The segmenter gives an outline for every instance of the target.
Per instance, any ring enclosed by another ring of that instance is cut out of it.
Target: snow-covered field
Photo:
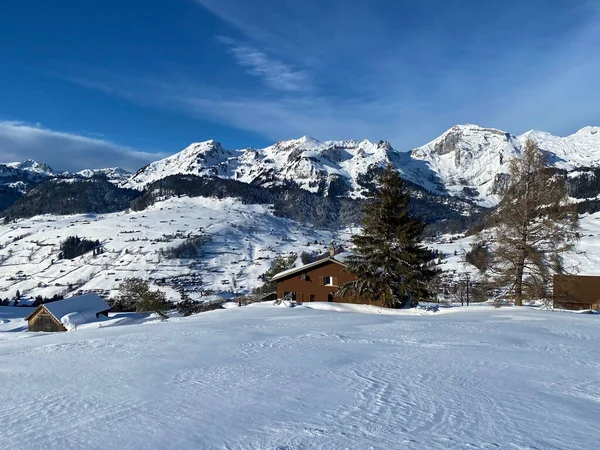
[[[36,333],[0,333],[0,448],[23,449],[456,449],[468,448],[551,449],[598,449],[600,406],[600,316],[541,311],[524,308],[495,309],[485,306],[459,308],[421,315],[362,314],[313,309],[257,305],[210,312],[189,318],[52,334]]]

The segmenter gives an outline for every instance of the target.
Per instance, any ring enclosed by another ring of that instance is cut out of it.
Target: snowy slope
[[[272,215],[267,206],[257,205],[245,205],[235,199],[189,198],[173,198],[156,204],[141,212],[125,212],[101,215],[87,214],[72,216],[40,216],[0,226],[0,298],[12,298],[18,289],[23,296],[51,296],[81,290],[97,290],[106,293],[116,288],[124,278],[138,276],[146,279],[171,281],[178,277],[189,277],[191,284],[202,284],[203,289],[212,289],[225,296],[232,295],[235,277],[236,292],[243,293],[262,283],[257,278],[268,269],[272,258],[279,253],[323,251],[334,236],[332,232],[316,230]],[[210,235],[211,240],[204,252],[197,260],[171,260],[161,255],[160,249],[175,246],[185,241],[186,236]],[[70,236],[77,236],[101,242],[106,252],[96,257],[92,253],[70,260],[58,260],[60,243]],[[173,289],[164,288],[172,299],[180,299]],[[345,234],[338,233],[335,238],[339,243]]]
[[[597,424],[600,413],[600,398],[597,388],[600,366],[600,316],[537,311],[526,308],[453,307],[452,313],[417,316],[384,316],[259,305],[211,312],[188,318],[126,326],[111,326],[68,333],[0,333],[0,366],[7,382],[0,383],[1,448],[14,449],[274,449],[405,449],[537,449],[592,450],[598,448]]]
[[[597,276],[600,272],[600,213],[580,215],[580,239],[576,244],[573,252],[564,253],[564,269],[569,273]],[[466,262],[465,255],[471,249],[471,245],[475,239],[472,235],[468,237],[460,236],[447,236],[441,236],[425,243],[429,248],[436,249],[442,254],[442,264],[437,266],[448,277],[457,281],[468,273],[473,281],[480,281],[483,277],[476,267]]]

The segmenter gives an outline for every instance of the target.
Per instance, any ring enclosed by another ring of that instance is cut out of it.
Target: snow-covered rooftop
[[[344,252],[334,256],[330,256],[301,266],[292,268],[281,272],[272,277],[270,281],[275,281],[295,273],[299,273],[320,265],[330,262],[336,263],[345,266],[345,261],[350,254],[350,252]]]
[[[62,322],[63,317],[76,313],[78,323],[83,323],[96,320],[98,314],[109,310],[110,306],[95,293],[90,293],[58,301],[47,303],[43,305],[48,311],[57,321]],[[71,318],[75,318],[73,315]]]

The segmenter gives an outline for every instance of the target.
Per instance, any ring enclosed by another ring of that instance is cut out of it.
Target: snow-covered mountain
[[[192,144],[181,152],[146,166],[121,185],[125,187],[141,190],[151,183],[171,175],[179,174],[227,178],[266,187],[293,182],[301,188],[315,193],[361,197],[365,187],[372,181],[374,170],[391,162],[406,179],[434,193],[469,199],[482,206],[494,206],[507,180],[508,162],[520,154],[524,142],[529,138],[537,142],[542,150],[548,152],[550,162],[559,168],[569,170],[597,165],[600,160],[600,127],[587,127],[570,136],[558,137],[539,131],[531,131],[519,136],[495,129],[471,125],[459,125],[453,127],[431,142],[410,152],[400,152],[387,142],[353,141],[321,141],[308,137],[280,142],[263,149],[227,150],[214,140]]]
[[[361,188],[361,176],[365,176],[370,168],[401,158],[401,154],[394,150],[389,143],[381,141],[376,144],[366,141],[320,141],[306,136],[296,140],[282,141],[263,149],[224,150],[219,142],[211,140],[191,145],[179,153],[144,167],[121,186],[141,190],[151,183],[171,175],[181,174],[203,176],[215,176],[232,179],[251,184],[267,187],[292,182],[311,192],[328,194],[334,185],[338,191],[354,196],[360,195]]]
[[[520,154],[524,142],[528,139],[535,141],[541,150],[547,152],[549,162],[557,168],[568,170],[574,170],[578,168],[598,166],[600,159],[600,127],[586,127],[567,137],[559,137],[543,132],[532,130],[519,136],[515,136],[501,130],[480,127],[476,125],[462,125],[453,127],[442,135],[429,143],[412,151],[409,167],[414,166],[416,161],[424,162],[424,167],[413,169],[400,168],[415,182],[429,189],[434,186],[422,182],[433,174],[439,190],[444,189],[451,195],[470,197],[481,206],[493,206],[498,202],[500,193],[508,177],[508,162]]]
[[[7,197],[0,202],[4,209],[33,185],[50,178],[90,178],[101,174],[117,186],[142,191],[152,183],[172,175],[189,175],[218,177],[264,187],[292,185],[321,196],[361,198],[372,184],[379,170],[389,163],[395,166],[407,180],[438,196],[449,196],[481,206],[490,207],[496,204],[508,179],[508,161],[519,155],[526,139],[533,139],[548,155],[550,163],[558,168],[573,172],[572,177],[583,173],[582,168],[598,167],[600,159],[600,127],[586,127],[567,137],[558,137],[544,132],[532,130],[517,136],[501,130],[473,125],[456,125],[429,143],[408,152],[395,149],[386,141],[321,141],[305,136],[299,139],[283,141],[262,149],[229,150],[213,140],[192,144],[182,151],[164,159],[153,162],[132,175],[119,168],[89,169],[74,173],[55,174],[47,164],[30,160],[19,163],[0,164],[0,182]],[[594,199],[600,192],[585,192]],[[589,171],[583,175],[590,177]]]
[[[85,169],[78,172],[74,174],[74,175],[89,179],[98,176],[104,176],[109,181],[115,183],[121,183],[125,181],[133,174],[119,167],[114,168],[92,169]]]
[[[20,162],[7,163],[6,166],[16,169],[44,176],[51,176],[55,174],[51,167],[47,164],[43,162],[40,162],[30,159]]]

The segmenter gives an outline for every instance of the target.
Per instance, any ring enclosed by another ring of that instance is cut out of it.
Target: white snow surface
[[[142,324],[83,329],[75,333],[0,333],[0,370],[6,382],[0,383],[1,448],[17,449],[387,449],[484,449],[488,448],[585,450],[598,448],[600,360],[600,315],[580,315],[520,308],[463,307],[446,309],[447,314],[395,315],[343,313],[302,307],[280,308],[262,304],[238,307],[162,322],[155,320]]]

